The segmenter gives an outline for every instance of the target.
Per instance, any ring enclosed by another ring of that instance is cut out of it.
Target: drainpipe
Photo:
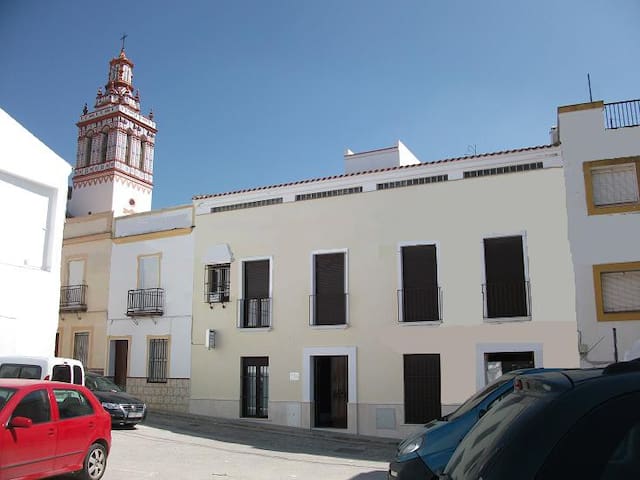
[[[613,334],[614,350],[614,361],[617,362],[618,362],[618,356],[617,337],[617,330],[614,326],[613,330]]]

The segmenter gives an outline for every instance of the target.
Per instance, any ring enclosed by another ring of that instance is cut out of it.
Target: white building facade
[[[0,354],[43,355],[53,355],[58,317],[60,282],[60,260],[68,178],[72,167],[0,108],[0,223],[4,232],[0,241]]]
[[[558,125],[565,171],[570,240],[575,273],[576,297],[576,308],[579,325],[581,365],[585,367],[600,366],[633,356],[640,357],[640,213],[640,100],[606,104],[598,102],[560,107],[558,111]]]
[[[107,326],[107,366],[105,374],[114,378],[118,384],[126,386],[127,391],[145,400],[151,408],[179,411],[186,411],[189,398],[193,285],[193,207],[188,206],[142,213],[114,219],[114,225]]]
[[[493,378],[511,369],[530,366],[578,367],[577,334],[572,262],[569,249],[561,150],[553,145],[419,164],[402,161],[409,157],[400,145],[376,152],[346,153],[345,164],[374,170],[241,192],[195,197],[194,289],[190,412],[307,428],[326,428],[366,435],[400,437],[432,418],[445,414]]]

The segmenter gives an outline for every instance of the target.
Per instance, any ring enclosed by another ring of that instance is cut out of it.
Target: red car
[[[93,394],[83,386],[59,382],[19,379],[0,379],[0,480],[21,479],[38,479],[55,475],[77,472],[80,478],[87,480],[100,480],[104,474],[111,443],[111,418]]]

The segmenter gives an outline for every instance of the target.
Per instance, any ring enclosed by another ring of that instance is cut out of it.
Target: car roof
[[[64,382],[53,381],[33,379],[13,378],[0,378],[0,387],[15,388],[21,388],[33,386],[50,386],[58,388],[79,387],[83,387],[80,385]]]

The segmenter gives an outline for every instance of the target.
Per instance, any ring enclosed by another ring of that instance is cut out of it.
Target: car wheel
[[[84,460],[83,469],[79,474],[79,478],[83,480],[98,480],[102,478],[106,470],[107,456],[106,450],[104,446],[98,443],[92,444],[87,453]]]

